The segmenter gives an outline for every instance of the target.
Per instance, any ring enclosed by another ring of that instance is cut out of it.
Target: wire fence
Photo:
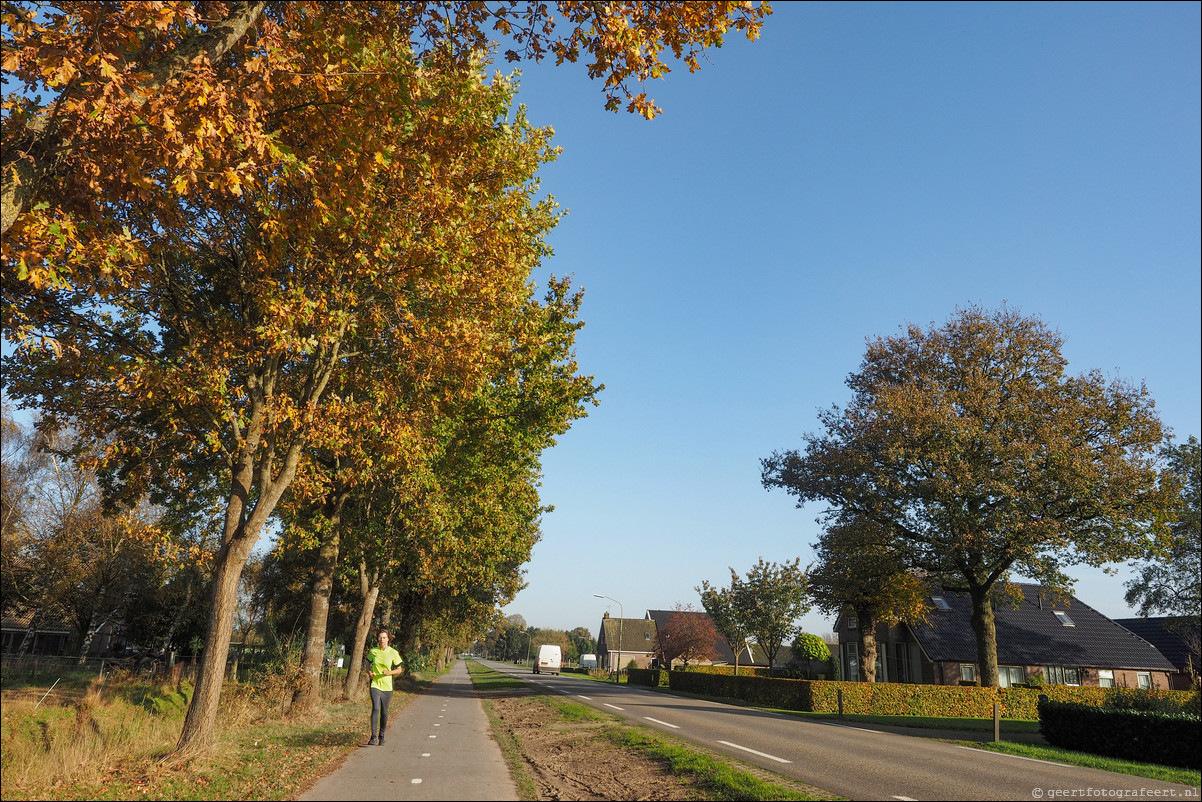
[[[190,658],[183,660],[140,658],[88,658],[82,661],[73,656],[0,655],[0,674],[3,678],[5,696],[35,694],[53,680],[68,680],[83,681],[94,679],[102,680],[118,671],[147,681],[169,681],[177,686],[181,681],[195,682],[200,665]],[[225,676],[228,681],[245,683],[253,681],[257,673],[267,670],[276,663],[262,655],[244,655],[231,656],[227,662]],[[320,684],[325,687],[342,686],[349,671],[331,664],[323,667],[320,676]]]

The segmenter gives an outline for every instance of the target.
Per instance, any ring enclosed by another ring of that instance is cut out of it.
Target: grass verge
[[[653,732],[643,726],[630,724],[608,713],[552,695],[532,693],[527,701],[554,709],[563,722],[610,722],[602,734],[620,748],[641,754],[663,765],[676,777],[689,780],[706,798],[716,800],[812,800],[829,798],[808,795],[761,778],[731,762],[725,761],[670,736]],[[537,787],[527,770],[521,744],[504,729],[494,712],[492,704],[485,698],[484,707],[519,791],[521,800],[537,800]],[[530,690],[529,683],[505,675],[475,661],[468,661],[468,667],[474,685],[483,692],[506,690]]]
[[[1197,787],[1202,786],[1202,772],[1188,769],[1154,764],[1133,762],[1086,753],[1071,751],[1049,746],[1037,746],[1004,742],[960,742],[964,745],[1001,753],[1065,764],[1094,768],[1167,782]]]

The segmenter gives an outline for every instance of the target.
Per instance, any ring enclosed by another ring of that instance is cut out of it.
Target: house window
[[[847,617],[847,628],[853,630],[858,628],[858,620],[856,616],[850,613]]]
[[[967,663],[962,663],[960,666],[960,679],[963,681],[976,681],[976,668],[975,664]]]
[[[1079,669],[1073,667],[1055,666],[1045,666],[1045,670],[1044,681],[1048,684],[1078,686],[1080,685],[1080,673]]]
[[[998,666],[999,678],[999,686],[1005,688],[1020,684],[1025,681],[1025,673],[1023,667],[1019,666]]]
[[[1138,688],[1146,690],[1152,689],[1152,678],[1150,672],[1138,672],[1137,675]]]
[[[1099,687],[1111,688],[1115,687],[1114,671],[1110,670],[1100,669],[1098,673],[1099,677]]]
[[[1056,618],[1060,621],[1063,626],[1075,626],[1075,624],[1065,611],[1055,610],[1052,612]]]
[[[858,649],[858,644],[853,643],[845,644],[846,654],[847,681],[855,682],[859,681]]]
[[[907,655],[907,644],[899,642],[894,644],[893,664],[895,667],[895,672],[894,681],[901,682],[914,682],[913,676],[909,673],[909,665]]]
[[[951,610],[950,606],[943,596],[932,596],[931,599],[934,605],[941,610]]]

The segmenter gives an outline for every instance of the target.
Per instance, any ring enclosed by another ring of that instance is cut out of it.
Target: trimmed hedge
[[[731,676],[735,676],[735,666],[731,665],[696,665],[681,670],[698,673]],[[753,676],[761,676],[766,677],[771,676],[771,671],[767,668],[741,665],[738,669],[738,676],[742,677]]]
[[[1168,713],[1198,713],[1201,697],[1197,691],[1148,691],[1066,686],[1045,686],[1041,688],[1004,688],[830,681],[747,676],[691,670],[687,671],[656,672],[654,684],[665,685],[664,674],[671,689],[711,696],[732,698],[751,704],[807,712],[837,713],[839,709],[839,691],[843,691],[843,713],[888,715],[979,718],[992,718],[993,703],[998,701],[1002,718],[1033,720],[1039,719],[1038,703],[1041,693],[1053,701],[1074,702],[1096,708],[1101,706],[1157,710]],[[650,678],[638,684],[652,684]],[[630,682],[635,682],[633,671]]]
[[[1196,769],[1202,768],[1202,717],[1181,712],[1170,713],[1153,710],[1112,707],[1098,707],[1085,704],[1053,701],[1045,697],[1038,702],[1040,732],[1049,744],[1070,750],[1087,752],[1116,758]]]
[[[668,671],[657,669],[648,669],[632,668],[627,670],[627,683],[633,685],[638,685],[647,687],[668,686]]]

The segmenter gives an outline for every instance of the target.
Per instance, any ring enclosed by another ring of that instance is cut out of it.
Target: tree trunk
[[[29,653],[32,649],[36,636],[38,626],[39,626],[42,614],[42,609],[39,605],[34,611],[17,652],[18,656],[22,656]]]
[[[325,513],[330,526],[318,546],[318,560],[314,572],[306,639],[300,667],[300,685],[294,694],[293,703],[299,712],[310,711],[316,707],[320,697],[320,679],[325,657],[325,644],[330,603],[340,547],[340,524],[341,512],[346,500],[346,494],[341,494],[334,504],[334,511]]]
[[[860,629],[860,656],[861,672],[865,682],[876,683],[877,636],[876,638],[877,622],[874,617],[864,615],[862,611],[857,611]]]
[[[344,700],[352,700],[357,693],[362,672],[361,667],[370,633],[371,625],[380,588],[378,583],[379,573],[375,572],[369,580],[365,561],[361,560],[359,566],[360,589],[363,601],[356,627],[354,643],[343,695]]]
[[[989,595],[990,587],[976,587],[969,590],[973,608],[971,622],[977,641],[978,664],[980,668],[980,684],[984,687],[998,687],[999,681],[996,635],[994,613]]]
[[[203,751],[210,745],[213,737],[223,683],[237,601],[237,592],[241,575],[257,537],[257,531],[255,537],[243,536],[233,540],[217,553],[213,582],[211,611],[203,649],[203,655],[193,695],[176,748],[176,755],[190,756]]]
[[[111,612],[102,620],[97,623],[98,612],[93,611],[88,624],[81,641],[78,658],[78,665],[85,665],[87,654],[98,630],[104,626],[116,611]]]

